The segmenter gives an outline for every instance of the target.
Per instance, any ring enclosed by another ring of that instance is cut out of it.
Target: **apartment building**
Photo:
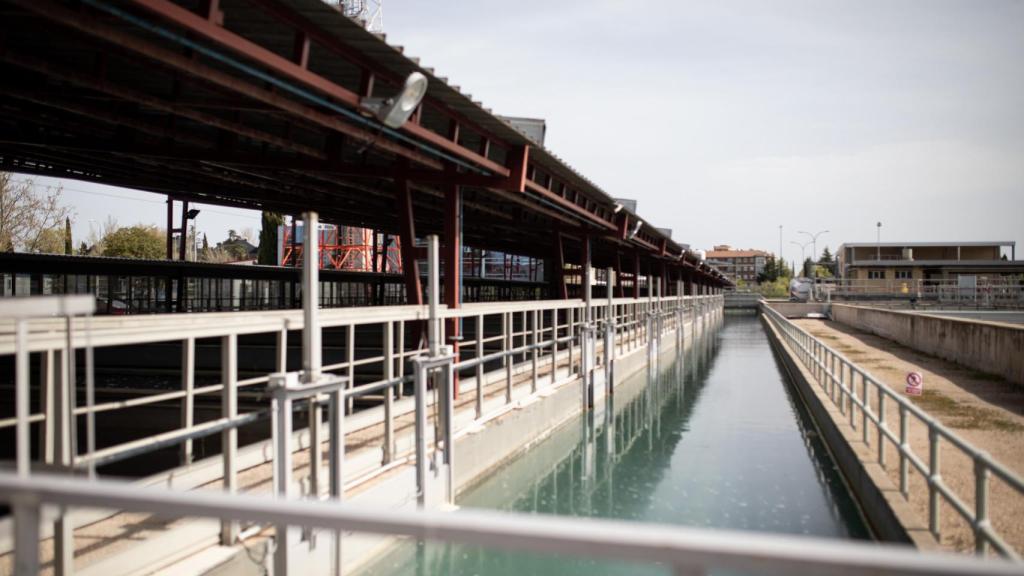
[[[743,250],[734,249],[728,245],[716,245],[712,250],[707,252],[706,259],[709,264],[714,266],[733,282],[740,280],[749,283],[757,282],[758,275],[763,272],[770,253],[764,251],[751,249]]]

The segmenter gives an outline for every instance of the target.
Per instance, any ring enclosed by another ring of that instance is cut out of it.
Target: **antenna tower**
[[[375,33],[383,33],[383,0],[342,0],[338,3],[340,8],[345,15],[359,22],[368,30]]]

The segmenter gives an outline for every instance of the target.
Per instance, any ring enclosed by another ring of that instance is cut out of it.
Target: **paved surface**
[[[1017,324],[1024,325],[1024,311],[928,311],[917,313],[935,316],[953,317],[953,318]]]
[[[924,376],[924,397],[909,397],[918,406],[950,428],[968,442],[983,450],[1019,475],[1024,475],[1024,392],[1007,381],[921,353],[895,342],[830,321],[801,319],[794,321],[902,396],[906,375],[913,370]],[[990,483],[990,514],[996,530],[1019,551],[1024,551],[1024,498],[997,479]],[[948,443],[941,443],[940,468],[943,481],[973,510],[974,506],[974,462]],[[941,505],[941,542],[944,547],[965,552],[973,552],[973,536],[969,526],[948,504]],[[927,518],[928,492],[925,479],[910,466],[910,502],[926,523]],[[909,439],[913,450],[926,464],[928,460],[928,429],[915,418],[910,418]],[[899,482],[898,453],[892,445],[886,447],[887,470],[897,487]],[[889,429],[899,435],[899,412],[889,402],[885,408]],[[869,406],[877,414],[878,395],[869,394]],[[858,397],[862,394],[859,378],[856,383]],[[877,437],[871,436],[871,447],[876,447]],[[859,431],[860,417],[858,412],[857,425]]]

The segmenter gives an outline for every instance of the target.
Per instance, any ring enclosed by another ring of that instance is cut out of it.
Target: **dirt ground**
[[[1024,390],[997,376],[990,375],[915,351],[901,344],[830,321],[802,319],[794,321],[878,380],[889,386],[896,395],[905,397],[975,447],[988,453],[997,461],[1019,476],[1024,474]],[[989,513],[994,530],[1016,550],[1024,550],[1024,497],[994,476],[990,480]],[[939,461],[942,480],[972,512],[975,508],[974,460],[948,441],[942,441]],[[972,528],[949,503],[942,501],[940,508],[941,546],[957,551],[974,552],[974,537]],[[909,501],[925,522],[928,516],[928,490],[926,481],[913,465],[909,465]],[[912,414],[909,418],[908,438],[914,453],[926,467],[929,457],[927,427]],[[886,469],[895,484],[899,484],[899,455],[894,444],[886,439],[884,453]],[[917,397],[905,395],[907,373],[917,371],[924,376],[924,395]],[[899,437],[899,410],[890,398],[885,404],[886,427]],[[869,392],[868,399],[871,412],[878,414],[878,394]],[[877,454],[878,436],[870,433],[867,441]],[[858,377],[854,382],[858,398],[862,395],[862,381]],[[859,432],[862,425],[862,416],[858,410],[854,419]]]

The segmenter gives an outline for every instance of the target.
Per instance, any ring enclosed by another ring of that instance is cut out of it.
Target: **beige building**
[[[991,284],[1018,283],[1024,273],[1024,261],[1015,260],[1015,241],[990,241],[986,242],[958,242],[847,243],[840,246],[837,253],[837,265],[838,273],[844,284],[852,288],[904,290],[930,286],[955,285],[964,283]]]
[[[709,264],[715,267],[733,282],[740,280],[749,283],[757,282],[758,275],[763,272],[769,253],[764,251],[756,250],[739,250],[733,249],[728,245],[718,245],[706,254],[706,259]]]

